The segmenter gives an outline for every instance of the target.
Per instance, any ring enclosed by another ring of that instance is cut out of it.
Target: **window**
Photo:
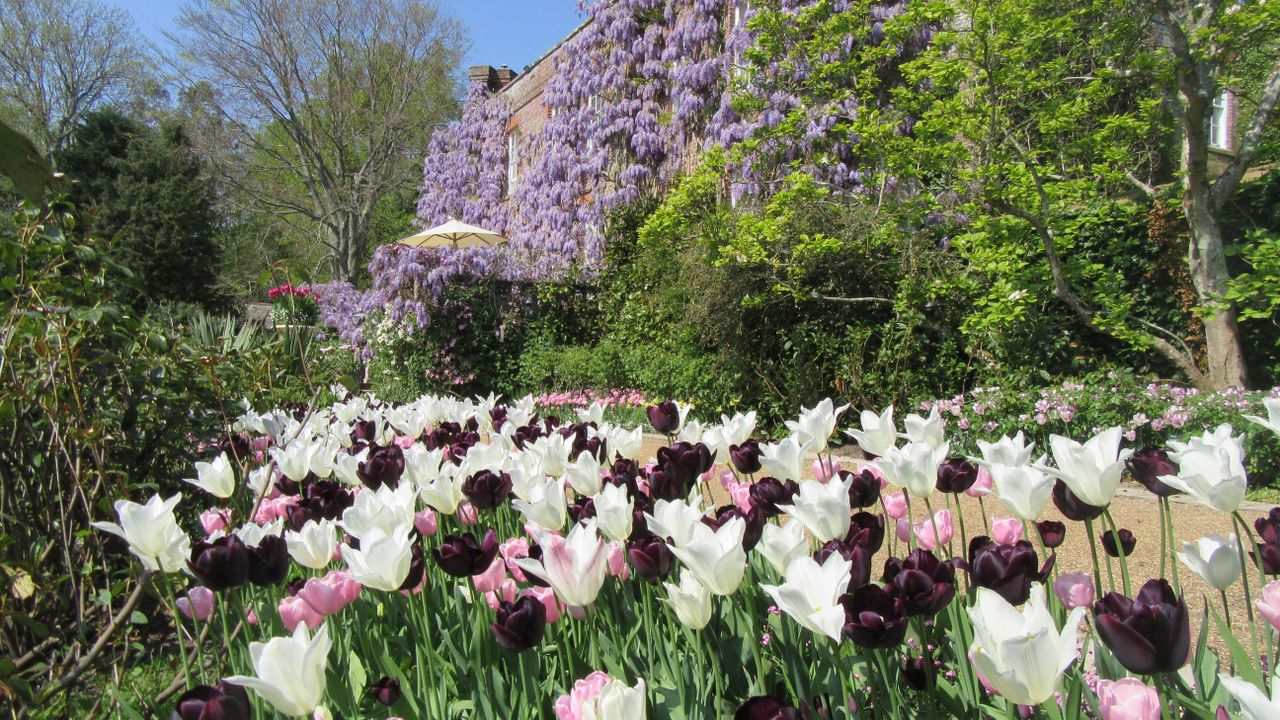
[[[510,132],[507,137],[508,154],[507,163],[507,195],[510,196],[514,193],[514,190],[518,177],[520,158],[520,146],[521,132],[517,129]]]
[[[1229,112],[1229,96],[1225,90],[1215,98],[1212,105],[1208,140],[1210,147],[1222,150],[1231,150],[1231,132]]]

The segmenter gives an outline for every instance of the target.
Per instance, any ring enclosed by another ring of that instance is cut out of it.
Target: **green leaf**
[[[146,615],[140,611],[134,610],[130,616],[130,623],[136,625],[142,625],[147,623],[148,619]]]
[[[1218,613],[1216,609],[1210,608],[1215,622],[1223,642],[1227,645],[1232,662],[1239,677],[1261,689],[1265,692],[1267,687],[1260,671],[1250,654],[1242,645],[1239,640],[1227,626]]]
[[[359,698],[363,695],[367,682],[367,677],[365,669],[360,659],[353,650],[349,652],[349,657],[348,661],[349,665],[348,673],[349,685],[354,697]]]
[[[0,120],[0,173],[10,178],[19,192],[28,201],[37,205],[42,202],[45,188],[52,178],[52,169],[48,162],[41,156],[33,143],[26,137],[4,122]]]

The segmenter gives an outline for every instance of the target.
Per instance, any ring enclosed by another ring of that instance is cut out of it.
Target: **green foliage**
[[[197,158],[179,126],[155,132],[116,111],[107,109],[93,112],[77,128],[70,146],[58,155],[58,165],[73,181],[70,200],[79,206],[92,208],[94,215],[86,231],[108,239],[114,259],[132,270],[138,286],[125,297],[138,308],[159,300],[190,302],[213,308],[222,302],[214,287],[220,258],[215,238],[217,219],[213,204],[214,197]]]

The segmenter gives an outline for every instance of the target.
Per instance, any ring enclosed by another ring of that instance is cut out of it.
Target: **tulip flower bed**
[[[772,444],[754,439],[754,413],[702,425],[674,402],[648,407],[650,425],[668,440],[646,464],[643,429],[603,423],[600,404],[584,409],[572,425],[536,415],[533,397],[508,403],[431,397],[396,406],[353,396],[329,408],[245,414],[191,481],[208,502],[194,541],[176,518],[182,496],[116,503],[117,521],[94,525],[123,538],[174,614],[188,686],[173,710],[178,718],[318,717],[569,718],[1035,717],[1066,718],[1280,717],[1280,698],[1269,693],[1280,615],[1280,509],[1256,522],[1256,535],[1237,511],[1247,485],[1239,435],[1226,425],[1159,449],[1126,449],[1119,426],[1082,439],[1053,436],[1044,455],[1018,435],[981,441],[975,458],[953,457],[939,414],[906,416],[900,429],[890,410],[850,417],[827,400],[787,424],[791,435]],[[1116,527],[1108,508],[1125,473],[1149,487],[1170,579],[1129,577],[1133,535]],[[1168,495],[1185,493],[1237,531],[1224,537],[1174,538]],[[1221,591],[1194,641],[1178,566]],[[1091,565],[1058,568],[1053,550],[1074,532],[1089,533]],[[837,468],[827,444],[842,426],[868,457],[852,469]],[[963,516],[959,495],[984,495],[1012,514],[995,520]],[[1270,399],[1257,423],[1280,435],[1280,400]],[[1231,617],[1226,599],[1241,588],[1249,601],[1248,617]],[[1074,524],[1041,519],[1050,501]],[[1220,658],[1206,638],[1215,625],[1227,649]],[[911,504],[924,505],[925,519],[912,522]]]

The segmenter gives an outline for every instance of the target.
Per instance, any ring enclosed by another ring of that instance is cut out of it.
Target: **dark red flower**
[[[1054,504],[1068,519],[1079,522],[1090,521],[1098,517],[1104,512],[1105,508],[1093,506],[1079,499],[1061,479],[1055,481],[1052,493],[1052,497]]]
[[[880,478],[873,473],[869,468],[859,473],[853,474],[841,471],[841,479],[851,479],[849,494],[851,508],[865,508],[874,505],[879,499],[881,491],[881,485]]]
[[[512,482],[509,473],[495,473],[486,469],[473,474],[464,481],[461,489],[473,507],[482,510],[492,510],[500,506],[510,496],[512,489]]]
[[[941,492],[956,494],[963,493],[974,485],[978,477],[978,466],[962,457],[953,457],[940,464],[937,470],[937,487]]]
[[[1100,637],[1122,665],[1131,672],[1146,675],[1175,672],[1185,665],[1189,657],[1190,643],[1189,616],[1185,602],[1176,596],[1166,580],[1155,579],[1147,581],[1133,599],[1114,592],[1108,594],[1094,604],[1095,624]]]
[[[666,401],[657,405],[647,407],[646,412],[649,420],[656,432],[665,435],[670,435],[674,434],[679,425],[679,412],[676,403],[672,401]]]
[[[481,541],[477,541],[473,534],[469,532],[459,535],[449,535],[444,538],[440,546],[431,550],[434,561],[448,574],[460,578],[466,578],[482,573],[489,568],[498,551],[497,533],[491,528]]]
[[[1010,545],[995,543],[986,536],[977,536],[970,542],[968,568],[971,577],[975,585],[988,588],[996,592],[1012,605],[1020,605],[1029,599],[1032,582],[1045,582],[1056,558],[1051,554],[1042,567],[1031,543],[1025,539]]]
[[[761,470],[759,441],[753,439],[749,439],[740,445],[730,445],[729,449],[730,459],[737,471],[745,475],[753,475]]]
[[[287,578],[290,560],[286,540],[281,536],[269,535],[262,538],[257,547],[249,549],[249,580],[253,585],[264,586],[280,585]]]
[[[1106,552],[1110,557],[1117,558],[1122,556],[1127,557],[1132,553],[1136,544],[1136,539],[1131,531],[1122,528],[1117,531],[1108,530],[1101,535],[1101,542]]]
[[[249,700],[246,691],[243,687],[223,681],[214,686],[200,685],[192,688],[180,696],[171,715],[171,720],[247,720],[251,717]]]
[[[192,573],[203,585],[216,592],[241,586],[249,579],[249,551],[237,535],[227,535],[212,541],[201,540],[192,545],[190,558],[187,564]]]
[[[653,537],[627,542],[627,555],[637,576],[650,583],[656,583],[670,574],[675,560],[674,556],[664,539]]]
[[[1066,527],[1064,523],[1052,520],[1044,520],[1036,523],[1036,527],[1044,546],[1049,549],[1054,549],[1060,546],[1064,542],[1065,538]]]
[[[388,676],[384,676],[372,684],[368,689],[369,696],[385,706],[393,706],[402,696],[401,686],[399,680]]]
[[[904,612],[909,616],[930,616],[936,614],[950,602],[955,594],[955,583],[954,568],[950,562],[940,561],[932,552],[918,547],[904,559],[890,558],[885,562],[884,581],[890,584],[892,593],[903,602]]]
[[[866,584],[841,597],[846,619],[843,629],[844,635],[861,647],[872,649],[896,647],[904,641],[908,621],[902,600],[878,585]]]
[[[397,486],[405,468],[405,461],[403,450],[395,444],[386,447],[372,446],[370,452],[365,461],[358,464],[357,469],[357,475],[363,484],[374,490],[384,485],[393,488]]]
[[[534,597],[525,595],[513,602],[501,601],[497,610],[496,620],[490,627],[499,645],[508,651],[519,652],[536,646],[542,639],[547,624],[545,605]]]
[[[766,476],[751,484],[748,490],[753,507],[760,508],[770,517],[778,516],[783,512],[778,506],[784,504],[789,504],[799,491],[798,485],[794,480],[780,481],[773,477]]]
[[[1178,494],[1180,491],[1159,480],[1160,476],[1178,475],[1179,469],[1178,464],[1168,457],[1167,451],[1162,448],[1147,448],[1133,453],[1127,462],[1129,471],[1133,478],[1157,496],[1166,497]]]

